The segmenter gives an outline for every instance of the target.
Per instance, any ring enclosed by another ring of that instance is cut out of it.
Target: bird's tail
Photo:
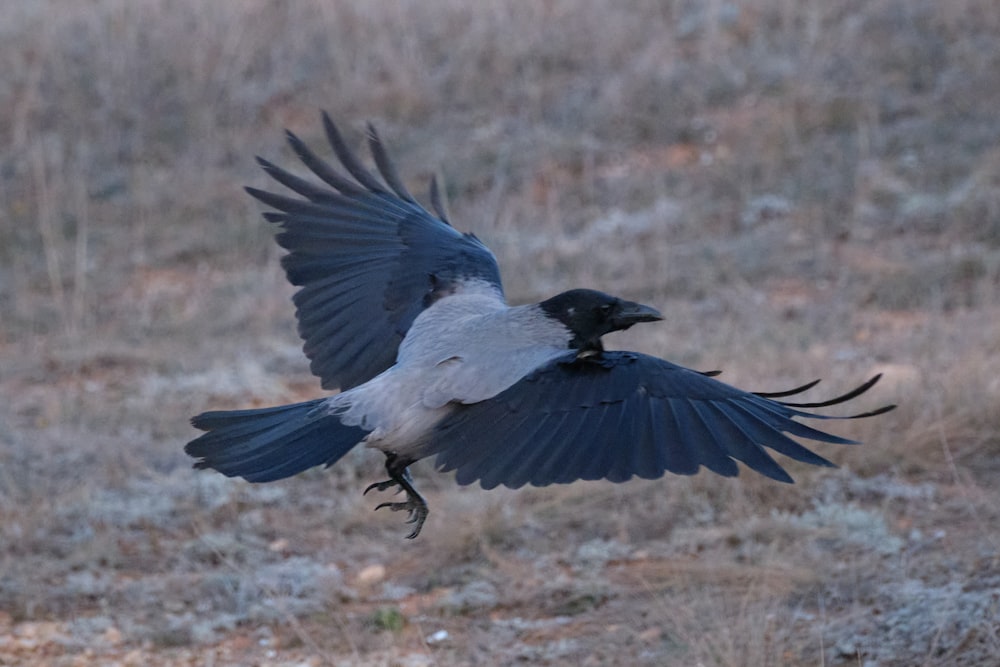
[[[369,432],[359,427],[343,425],[336,415],[328,413],[321,404],[324,398],[306,402],[262,409],[206,412],[191,419],[193,426],[208,432],[185,445],[185,453],[198,459],[194,468],[210,468],[229,476],[240,476],[251,482],[267,482],[285,478],[321,464],[332,465],[363,439]]]

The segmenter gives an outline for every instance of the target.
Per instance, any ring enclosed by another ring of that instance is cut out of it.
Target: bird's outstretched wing
[[[322,120],[330,145],[349,178],[321,159],[291,132],[287,133],[289,144],[305,165],[326,185],[319,185],[296,176],[263,159],[257,160],[268,174],[302,198],[284,196],[248,187],[247,192],[277,211],[264,213],[266,219],[282,226],[276,241],[289,252],[281,261],[290,282],[302,288],[294,295],[300,334],[314,374],[321,378],[323,389],[348,389],[370,379],[393,364],[401,340],[418,314],[439,296],[470,288],[490,290],[503,299],[498,263],[491,251],[472,235],[458,232],[448,223],[436,185],[432,181],[430,199],[437,216],[424,209],[406,190],[373,127],[368,125],[368,141],[381,180],[362,165],[325,112]]]
[[[424,455],[437,454],[436,465],[442,471],[456,470],[460,485],[478,481],[487,489],[501,484],[512,488],[606,478],[619,483],[632,477],[657,478],[668,472],[693,475],[702,466],[727,477],[738,474],[737,461],[777,481],[792,482],[791,478],[765,450],[765,446],[798,461],[826,466],[833,465],[785,435],[838,444],[856,444],[850,440],[819,431],[792,418],[850,419],[883,413],[895,406],[846,417],[829,417],[801,410],[844,402],[866,391],[878,380],[878,376],[850,393],[822,403],[789,403],[775,400],[807,389],[816,383],[778,394],[754,394],[736,388],[702,374],[650,356],[629,352],[606,352],[594,357],[579,359],[573,353],[542,366],[495,397],[475,404],[459,406],[435,428]]]

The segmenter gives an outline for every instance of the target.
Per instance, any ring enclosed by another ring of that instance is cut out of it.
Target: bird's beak
[[[616,330],[623,330],[628,328],[637,323],[658,321],[663,319],[661,313],[654,308],[634,302],[622,301],[618,312],[614,315],[613,322]]]

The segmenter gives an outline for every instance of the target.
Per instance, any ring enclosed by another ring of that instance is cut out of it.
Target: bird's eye
[[[599,311],[601,315],[606,317],[612,312],[612,308],[611,304],[603,304],[599,307]]]

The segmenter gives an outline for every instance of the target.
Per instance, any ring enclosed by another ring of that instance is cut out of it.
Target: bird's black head
[[[574,336],[570,344],[571,349],[602,351],[600,337],[611,332],[626,329],[637,323],[661,320],[663,316],[656,310],[647,306],[615,297],[598,291],[586,289],[575,289],[557,295],[539,304],[544,313],[549,317],[557,320],[567,327]]]

